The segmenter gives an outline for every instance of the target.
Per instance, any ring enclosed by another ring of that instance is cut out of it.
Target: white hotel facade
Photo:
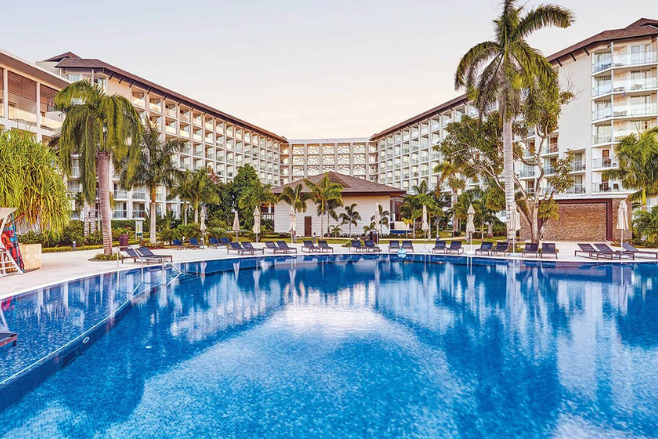
[[[441,158],[434,148],[445,138],[447,125],[465,115],[478,116],[463,94],[369,137],[344,139],[311,139],[291,140],[228,114],[97,59],[83,59],[69,52],[32,65],[4,52],[0,52],[0,67],[2,71],[2,104],[0,108],[0,127],[31,131],[40,139],[47,140],[61,125],[60,115],[52,111],[52,95],[71,81],[87,79],[102,85],[108,93],[119,93],[131,100],[143,117],[157,122],[165,136],[184,139],[186,146],[177,156],[179,167],[188,169],[211,168],[223,182],[232,179],[240,166],[248,163],[255,167],[262,181],[277,186],[329,171],[356,176],[409,191],[423,180],[435,188],[439,175],[434,171]],[[573,174],[576,184],[559,199],[595,200],[605,198],[622,198],[628,195],[619,182],[606,180],[602,172],[616,166],[615,147],[621,137],[658,126],[658,20],[641,19],[624,28],[604,31],[550,56],[561,84],[575,92],[577,98],[564,108],[556,131],[542,154],[545,170],[550,173],[553,161],[572,150],[575,155]],[[131,191],[121,191],[115,175],[115,218],[140,218],[146,209],[146,191],[137,187]],[[180,210],[179,202],[167,199],[165,190],[158,192],[158,209]],[[518,166],[516,170],[523,184],[532,187],[534,170]],[[72,192],[79,190],[75,172],[67,184]],[[530,137],[518,140],[527,143],[540,142],[532,133]],[[25,85],[16,81],[16,76],[25,77]],[[478,184],[469,180],[469,187]]]

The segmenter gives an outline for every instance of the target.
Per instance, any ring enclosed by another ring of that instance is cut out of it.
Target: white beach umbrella
[[[426,240],[428,239],[429,231],[428,214],[426,205],[423,205],[422,215],[422,219],[421,228],[425,234]],[[426,241],[425,246],[428,245]]]
[[[290,222],[289,227],[289,231],[291,234],[291,242],[293,242],[296,234],[296,211],[295,209],[291,204],[290,208],[289,217]]]
[[[234,219],[232,227],[232,231],[236,234],[236,241],[238,238],[240,229],[240,225],[239,218],[237,210],[235,211],[234,212]]]
[[[205,239],[206,230],[207,230],[205,219],[205,207],[201,205],[200,222],[200,228],[202,244],[204,243]]]
[[[261,213],[259,207],[260,206],[256,206],[253,213],[254,217],[254,225],[252,230],[253,232],[256,236],[256,242],[258,242],[258,236],[261,232]]]
[[[380,234],[382,233],[381,220],[381,216],[379,210],[379,206],[380,206],[378,202],[376,202],[375,205],[375,211],[373,221],[374,221],[377,233]]]
[[[475,210],[472,204],[471,203],[467,211],[467,216],[466,233],[469,239],[470,239],[471,246],[472,248],[472,236],[475,231],[476,231],[474,223]]]
[[[629,230],[628,215],[628,207],[626,201],[622,200],[620,203],[618,210],[617,229],[621,231],[621,245],[623,248],[624,235],[624,231]]]

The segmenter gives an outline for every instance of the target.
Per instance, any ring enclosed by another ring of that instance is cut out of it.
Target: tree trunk
[[[151,190],[150,215],[150,221],[149,242],[152,244],[156,244],[156,230],[157,226],[156,217],[156,189],[154,186]]]
[[[85,237],[89,235],[90,231],[90,218],[91,210],[88,203],[85,200],[82,212],[83,216],[83,232]]]
[[[324,238],[324,214],[322,214],[321,216],[320,214],[321,222],[321,228],[320,226],[321,236],[319,237]]]
[[[453,190],[452,192],[451,199],[451,206],[453,210],[452,221],[452,227],[453,229],[452,233],[453,237],[458,235],[459,231],[459,223],[457,218],[455,209],[458,197],[457,190]]]
[[[112,231],[111,227],[112,211],[110,204],[109,180],[110,176],[110,155],[106,153],[98,153],[98,166],[97,171],[99,183],[99,201],[101,213],[103,244],[104,255],[112,255]]]
[[[538,216],[539,212],[539,203],[533,203],[531,210],[531,222],[530,226],[531,242],[534,243],[538,243],[540,239],[539,226],[539,220]]]
[[[504,169],[505,196],[506,206],[507,237],[508,241],[512,241],[515,236],[513,217],[515,207],[515,203],[513,155],[512,122],[505,116],[503,123],[503,147]]]

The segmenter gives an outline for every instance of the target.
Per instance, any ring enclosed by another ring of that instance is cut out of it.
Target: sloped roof
[[[191,107],[226,119],[235,124],[258,132],[274,138],[283,143],[288,143],[286,138],[226,113],[157,84],[107,63],[98,59],[85,59],[78,57],[70,52],[65,52],[74,56],[62,58],[55,67],[66,69],[93,69],[107,74],[111,77],[119,77],[132,83],[136,84],[147,91],[156,93],[160,95],[164,98],[170,98]],[[49,60],[54,60],[63,55],[59,55]]]
[[[365,179],[359,178],[344,174],[333,172],[326,173],[308,177],[308,180],[314,183],[318,183],[326,174],[332,182],[340,184],[343,188],[342,195],[382,195],[401,196],[407,193],[401,189],[373,182]],[[304,184],[304,180],[299,180],[277,187],[273,188],[272,191],[275,195],[281,194],[285,187],[294,187],[299,184],[303,184],[303,192],[309,192],[308,187]]]
[[[68,51],[59,55],[57,55],[48,59],[44,60],[44,62],[58,62],[64,59],[69,58],[80,58],[80,57],[72,52]]]
[[[625,28],[606,30],[579,42],[549,56],[548,60],[552,62],[559,62],[560,58],[571,54],[580,50],[587,52],[588,48],[596,44],[614,40],[618,40],[648,36],[658,35],[658,20],[654,19],[641,18]]]

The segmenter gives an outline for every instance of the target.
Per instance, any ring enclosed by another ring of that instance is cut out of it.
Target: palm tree
[[[329,177],[329,174],[325,174],[323,178],[318,183],[314,183],[306,178],[305,183],[310,191],[312,198],[316,204],[317,208],[317,213],[321,218],[321,237],[324,237],[324,216],[328,215],[332,202],[342,203],[342,194],[341,194],[343,187],[338,183],[332,182]]]
[[[183,208],[183,224],[188,225],[188,208],[187,204],[192,202],[194,197],[193,190],[193,185],[194,173],[187,169],[182,172],[178,173],[170,195],[170,197],[178,197],[183,202],[182,210]]]
[[[150,217],[149,240],[151,244],[156,244],[156,196],[158,185],[168,189],[174,185],[179,172],[171,157],[183,147],[183,142],[179,139],[170,139],[164,142],[161,138],[161,134],[155,122],[147,121],[143,129],[141,159],[136,165],[137,169],[124,168],[122,175],[122,182],[125,187],[131,187],[135,185],[145,186],[150,195]],[[133,176],[132,180],[127,179],[128,174]]]
[[[415,233],[416,223],[417,219],[421,217],[422,213],[422,198],[417,195],[408,195],[404,197],[404,201],[400,206],[400,212],[402,216],[410,220],[412,224],[412,233],[415,238]]]
[[[642,210],[636,212],[634,221],[633,222],[634,229],[644,238],[651,242],[655,242],[658,235],[658,205],[650,211]]]
[[[642,210],[647,211],[647,196],[658,195],[658,128],[653,128],[637,135],[634,133],[622,138],[619,144],[615,149],[619,167],[615,169],[606,170],[603,174],[603,178],[619,179],[625,189],[638,190],[629,197],[632,201],[639,201]]]
[[[246,210],[251,213],[257,207],[259,207],[265,204],[273,203],[276,201],[276,197],[271,193],[271,185],[262,183],[258,180],[257,180],[245,189],[238,200],[238,204],[241,209]]]
[[[199,168],[192,174],[191,197],[191,203],[194,210],[194,222],[198,224],[199,222],[199,209],[202,205],[202,203],[214,203],[218,201],[218,195],[210,176],[210,172],[208,168]],[[202,209],[201,213],[205,216],[205,209]]]
[[[277,201],[283,201],[294,208],[295,213],[306,212],[307,208],[306,201],[313,197],[309,192],[304,192],[304,186],[300,183],[293,187],[289,186],[284,187],[282,193],[278,197]]]
[[[112,255],[112,242],[111,227],[112,211],[110,201],[110,163],[114,161],[117,168],[122,161],[126,160],[128,168],[136,170],[140,157],[138,144],[141,138],[141,126],[139,114],[127,98],[117,95],[106,95],[101,86],[82,80],[65,87],[55,96],[54,103],[56,109],[65,113],[66,117],[63,123],[59,139],[60,157],[65,173],[71,176],[73,154],[79,154],[80,174],[85,199],[92,204],[96,198],[96,183],[98,179],[99,200],[102,224],[103,246],[105,255]],[[130,173],[127,178],[133,178]]]
[[[384,210],[384,208],[382,204],[378,204],[378,211],[380,218],[379,224],[388,228],[389,226],[389,219],[390,213],[388,210]],[[372,215],[370,219],[372,223],[373,222],[375,221],[375,215]]]
[[[545,87],[557,87],[556,74],[548,60],[536,49],[529,45],[526,40],[533,32],[548,26],[563,28],[570,26],[574,19],[572,12],[559,6],[549,4],[537,6],[523,14],[525,7],[516,5],[517,0],[504,0],[502,13],[494,22],[495,27],[494,40],[480,43],[471,48],[461,59],[455,75],[455,89],[466,87],[482,117],[496,102],[503,122],[503,143],[504,179],[508,229],[508,239],[513,239],[512,211],[515,199],[512,129],[513,121],[520,111],[523,93],[528,87],[538,82]]]
[[[440,173],[439,179],[435,190],[437,196],[440,196],[441,191],[441,187],[445,181],[451,190],[452,225],[453,229],[453,236],[457,235],[459,231],[459,224],[458,217],[454,208],[457,202],[459,191],[464,189],[466,185],[464,179],[460,177],[460,168],[456,166],[453,162],[447,160],[440,163],[436,166],[436,172]]]
[[[342,225],[348,224],[348,233],[351,237],[351,227],[356,226],[361,219],[360,213],[356,210],[357,204],[353,203],[345,207],[343,213],[341,213],[339,217]]]

